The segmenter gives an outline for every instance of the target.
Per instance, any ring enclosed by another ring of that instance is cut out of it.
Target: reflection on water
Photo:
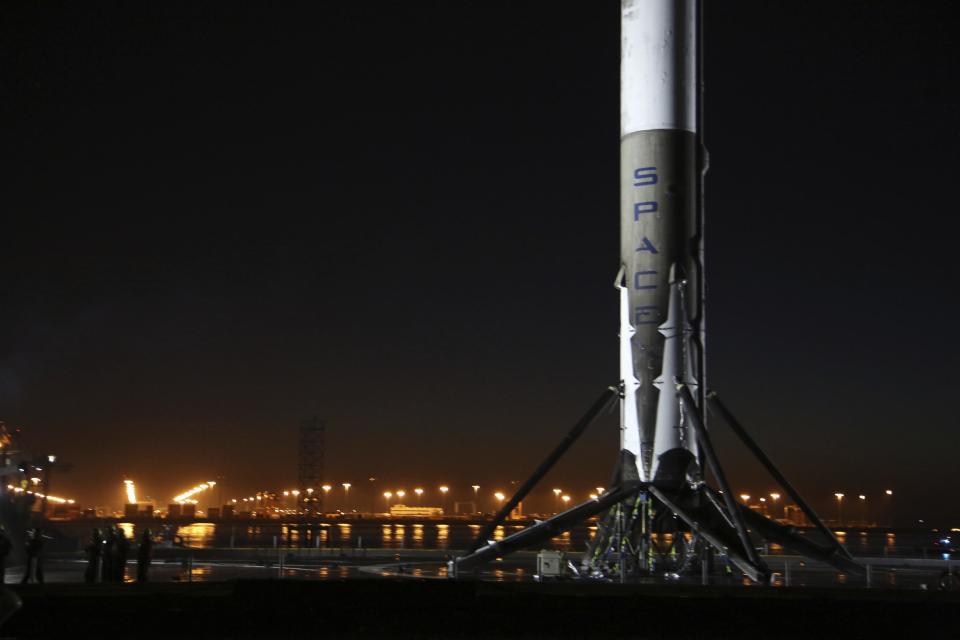
[[[125,537],[132,540],[135,536],[136,530],[134,523],[123,522],[122,523],[118,523],[118,527],[122,530]]]
[[[182,541],[182,545],[189,548],[210,548],[214,547],[214,535],[216,526],[212,523],[194,523],[194,524],[178,527],[176,534]]]
[[[571,541],[571,533],[568,531],[552,538],[553,548],[560,550],[567,551],[571,550],[572,546]]]
[[[460,550],[469,547],[484,525],[461,522],[441,522],[403,520],[387,521],[350,520],[330,523],[305,523],[270,521],[255,524],[222,522],[216,525],[206,522],[177,527],[167,525],[160,521],[148,525],[125,522],[118,524],[130,541],[136,540],[146,525],[151,528],[159,541],[175,541],[188,548],[270,548],[275,543],[291,548],[344,549],[359,547],[367,548]],[[893,532],[853,529],[848,529],[837,534],[859,556],[883,556],[940,557],[941,550],[932,548],[933,535],[922,532]],[[556,536],[545,543],[544,547],[575,553],[580,553],[597,533],[596,525],[590,524]],[[680,535],[667,532],[653,536],[652,542],[659,553],[669,553],[672,544]],[[525,527],[508,521],[491,532],[490,538],[501,541]],[[85,540],[89,537],[89,524],[76,524],[75,536]],[[777,555],[787,553],[779,544],[771,543],[766,547],[769,553]],[[818,533],[801,530],[805,534],[815,538]]]

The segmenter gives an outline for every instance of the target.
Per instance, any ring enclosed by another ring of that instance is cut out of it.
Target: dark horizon
[[[177,3],[57,5],[13,2],[1,8],[3,147],[7,149],[0,360],[0,421],[23,428],[29,449],[76,465],[54,484],[82,502],[120,504],[124,473],[161,502],[195,483],[224,476],[224,497],[295,485],[297,426],[314,414],[328,421],[327,478],[359,486],[371,475],[394,485],[441,484],[509,489],[508,481],[523,479],[617,374],[618,136],[619,3],[552,7],[466,2],[250,5]],[[709,386],[717,390],[776,462],[826,516],[834,492],[875,495],[894,488],[900,515],[940,522],[960,517],[949,495],[959,450],[949,398],[960,351],[945,330],[958,321],[949,198],[958,163],[956,22],[947,2],[765,3],[705,3],[706,139],[711,161],[706,188]],[[618,446],[615,414],[594,426],[543,486],[586,487],[608,483]],[[718,444],[737,492],[776,488],[719,427]]]

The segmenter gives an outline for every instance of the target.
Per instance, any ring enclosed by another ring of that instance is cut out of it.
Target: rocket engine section
[[[687,429],[673,387],[677,379],[696,389],[702,360],[699,326],[701,315],[701,242],[699,204],[698,138],[696,0],[622,0],[621,129],[621,269],[616,286],[621,287],[621,377],[624,383],[620,446],[637,456],[640,478],[665,486],[676,486],[684,481],[689,465],[697,455],[694,434]]]

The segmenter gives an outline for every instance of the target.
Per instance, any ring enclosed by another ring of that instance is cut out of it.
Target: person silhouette
[[[114,580],[114,564],[116,539],[115,526],[110,524],[106,529],[103,544],[101,556],[101,578],[102,582],[109,582]]]
[[[25,570],[21,583],[25,584],[32,580],[42,584],[44,580],[42,564],[42,552],[44,541],[44,537],[39,527],[35,527],[28,531],[25,547],[27,559]]]
[[[142,534],[139,541],[139,545],[137,553],[137,582],[146,582],[148,579],[148,574],[151,560],[152,548],[154,543],[150,529],[145,529]]]
[[[90,583],[94,583],[98,581],[100,575],[101,559],[103,548],[103,539],[99,528],[93,528],[90,542],[85,549],[87,555],[88,563],[85,573],[85,582]]]
[[[5,582],[5,572],[8,559],[13,547],[13,545],[7,533],[4,525],[0,523],[0,586]]]
[[[130,541],[126,536],[123,529],[118,527],[116,530],[114,577],[114,581],[122,583],[125,578],[126,564],[130,546]]]

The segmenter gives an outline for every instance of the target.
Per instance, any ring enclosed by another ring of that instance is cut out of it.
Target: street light
[[[348,481],[342,484],[344,491],[344,511],[348,510],[348,502],[349,490],[352,485]]]
[[[505,495],[501,492],[496,492],[494,495],[498,502],[498,509],[503,506],[502,505],[504,498],[505,500]]]
[[[554,505],[555,513],[559,512],[560,496],[562,494],[562,490],[558,488],[554,488],[552,491],[555,497],[554,501]]]
[[[439,491],[441,492],[442,496],[442,507],[445,513],[447,509],[446,502],[447,494],[449,490],[449,487],[445,485],[439,487]]]
[[[843,493],[838,492],[834,494],[837,500],[838,510],[838,525],[842,527],[842,500],[844,497]]]
[[[424,491],[422,488],[416,488],[415,487],[414,492],[417,496],[417,502],[418,506],[420,506],[422,501],[422,495]]]
[[[472,488],[474,492],[474,508],[479,514],[480,508],[479,510],[478,495],[478,490],[480,489],[480,485],[474,484]]]
[[[748,504],[750,499],[750,495],[743,493],[745,494],[740,494],[740,497],[742,501],[746,504]]]
[[[860,494],[858,497],[860,501],[861,521],[861,526],[866,526],[867,522],[866,496],[865,494]]]
[[[572,498],[568,495],[563,495],[561,498],[562,502],[563,501],[564,507],[565,509],[568,504]]]
[[[385,499],[387,508],[387,513],[391,512],[390,511],[390,501],[393,495],[394,494],[390,491],[384,491],[383,495]]]
[[[323,484],[325,485],[320,486],[324,493],[324,502],[323,507],[325,511],[329,506],[329,494],[332,489],[332,485],[328,484]]]
[[[399,500],[403,499],[406,494],[405,490],[396,490],[395,494]]]
[[[774,506],[774,514],[776,514],[776,506],[777,502],[781,496],[780,495],[779,493],[770,493],[770,496],[773,502]]]

